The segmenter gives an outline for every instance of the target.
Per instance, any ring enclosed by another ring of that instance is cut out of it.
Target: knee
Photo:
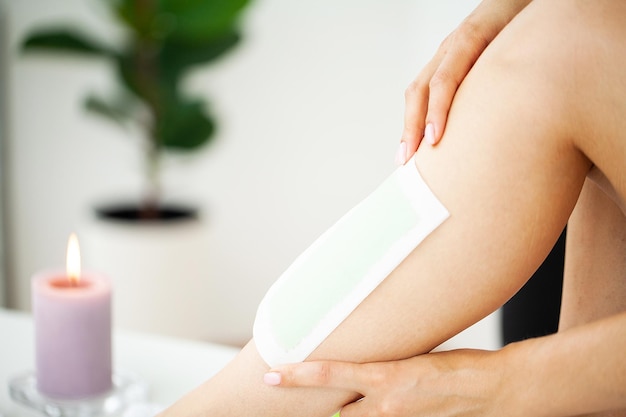
[[[602,61],[606,62],[624,55],[615,53],[626,48],[626,27],[623,23],[626,18],[626,2],[600,0],[592,2],[564,0],[533,0],[502,32],[494,42],[493,59],[523,68],[532,73],[542,74],[559,83],[575,80],[579,83],[590,82],[587,76],[589,72],[603,68]],[[626,63],[626,58],[620,58]]]

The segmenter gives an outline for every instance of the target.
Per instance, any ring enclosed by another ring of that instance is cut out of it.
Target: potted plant
[[[205,266],[200,265],[205,237],[194,225],[198,221],[197,208],[164,203],[161,187],[162,161],[165,153],[173,151],[191,152],[199,149],[211,141],[216,130],[215,118],[208,112],[205,101],[182,90],[181,85],[190,68],[213,62],[235,47],[240,40],[239,19],[249,0],[102,0],[123,32],[123,40],[116,44],[97,39],[86,29],[77,29],[74,25],[57,24],[37,29],[26,36],[21,48],[27,53],[44,52],[72,54],[105,61],[115,69],[117,90],[105,95],[90,94],[84,98],[84,109],[123,127],[132,127],[141,132],[146,186],[139,198],[131,202],[114,202],[95,208],[97,227],[89,227],[83,239],[87,259],[91,258],[90,266],[104,269],[112,275],[116,289],[116,321],[123,326],[165,332],[184,336],[201,337],[199,330],[204,324],[190,325],[193,316],[206,315],[202,308],[206,303],[204,298],[193,301],[207,291]],[[177,298],[183,298],[187,309],[168,309],[167,303]]]
[[[238,25],[240,14],[250,0],[107,0],[103,2],[125,32],[125,39],[121,45],[111,45],[69,25],[61,25],[37,30],[27,36],[22,49],[28,52],[40,51],[69,53],[106,60],[115,68],[119,87],[117,91],[105,97],[92,94],[85,97],[84,104],[87,110],[122,126],[134,125],[143,133],[145,189],[137,207],[119,207],[99,210],[101,215],[126,219],[166,219],[189,215],[175,208],[162,206],[160,179],[163,154],[169,151],[195,151],[213,138],[216,126],[214,119],[207,111],[203,98],[190,96],[181,89],[181,82],[190,68],[214,61],[233,48],[241,40]]]

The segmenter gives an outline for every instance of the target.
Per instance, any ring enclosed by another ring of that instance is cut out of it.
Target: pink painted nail
[[[428,123],[425,129],[425,135],[424,137],[427,143],[431,144],[429,145],[434,145],[435,143],[435,131],[434,126],[432,123]]]
[[[265,384],[275,386],[280,384],[281,382],[281,374],[277,372],[269,372],[264,374],[263,379],[263,380]]]
[[[402,141],[399,146],[397,152],[396,151],[395,161],[398,166],[406,163],[406,152],[407,148],[406,143]]]

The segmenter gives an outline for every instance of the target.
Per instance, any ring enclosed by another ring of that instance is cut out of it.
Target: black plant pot
[[[189,221],[198,219],[199,213],[198,209],[187,205],[168,203],[155,208],[149,209],[144,208],[134,203],[117,203],[94,208],[97,218],[103,220],[132,223],[148,223],[155,222],[172,223]]]

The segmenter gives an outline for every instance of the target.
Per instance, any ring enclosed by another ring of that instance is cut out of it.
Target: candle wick
[[[69,279],[71,288],[72,287],[78,287],[79,280],[78,279],[76,276],[70,276]]]

